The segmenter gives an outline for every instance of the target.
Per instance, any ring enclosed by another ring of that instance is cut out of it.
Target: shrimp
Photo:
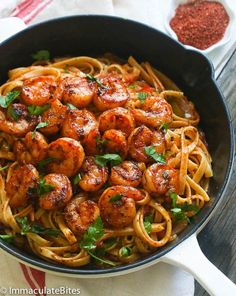
[[[15,208],[20,207],[25,205],[29,199],[31,195],[32,190],[36,189],[37,183],[39,176],[38,172],[34,166],[30,164],[20,166],[15,169],[10,177],[6,182],[6,189],[5,187],[7,197],[9,198],[9,203],[12,208]]]
[[[44,177],[45,184],[52,186],[52,190],[40,196],[39,201],[39,203],[40,207],[46,210],[51,210],[58,209],[62,208],[68,203],[72,196],[72,189],[70,181],[67,176],[66,176],[62,174],[49,174]]]
[[[104,149],[106,153],[115,153],[119,154],[124,158],[126,157],[127,153],[127,148],[128,150],[125,134],[118,130],[111,129],[106,131],[103,136],[102,139],[104,143]]]
[[[8,107],[7,114],[5,115],[1,110],[0,113],[0,131],[2,131],[8,134],[13,135],[17,137],[21,137],[26,135],[27,132],[32,131],[35,127],[37,123],[37,119],[33,116],[29,121],[28,115],[28,111],[26,106],[22,104],[18,103],[14,103]],[[13,118],[11,114],[12,114],[10,110],[12,110],[16,117],[17,115],[17,120]]]
[[[134,130],[135,126],[135,122],[133,116],[130,111],[126,109],[121,107],[120,107],[115,108],[104,112],[100,115],[99,120],[99,129],[102,133],[103,132],[109,129],[114,129],[121,130],[127,137]]]
[[[163,165],[159,164],[156,163],[147,168],[144,173],[143,176],[142,182],[144,189],[146,189],[150,194],[155,193],[159,195],[164,195],[169,193],[167,192],[173,192],[178,193],[179,191],[179,171],[167,165]]]
[[[109,225],[118,228],[122,228],[127,226],[131,224],[136,214],[136,210],[135,201],[140,201],[138,200],[144,199],[142,193],[137,189],[130,186],[114,186],[106,189],[100,197],[99,200],[98,205],[100,209],[102,219]]]
[[[30,163],[34,165],[37,165],[39,161],[40,161],[46,157],[47,150],[48,146],[47,140],[45,138],[41,133],[37,132],[35,132],[33,137],[33,132],[29,132],[26,134],[24,139],[20,139],[15,142],[13,149],[17,159],[19,163],[23,163],[24,164]]]
[[[41,121],[43,122],[47,122],[47,126],[40,129],[41,132],[46,135],[52,135],[58,132],[60,129],[62,125],[64,118],[66,117],[67,107],[62,104],[59,100],[55,100],[50,104],[50,108],[41,115]]]
[[[62,100],[65,103],[70,103],[79,108],[83,108],[90,104],[94,94],[94,91],[90,85],[85,77],[67,77],[63,79],[62,79],[55,93],[55,97]]]
[[[70,177],[76,174],[82,165],[85,156],[83,148],[81,144],[77,141],[73,139],[67,138],[60,138],[55,141],[51,142],[48,148],[48,157],[53,160],[47,166],[49,172],[63,174]]]
[[[71,200],[66,207],[64,211],[65,215],[65,220],[69,227],[75,234],[80,235],[80,236],[84,234],[90,225],[100,216],[100,212],[99,208],[96,203],[90,200],[81,201],[81,199],[76,197]]]
[[[124,84],[120,78],[111,74],[108,74],[99,78],[100,84],[98,87],[98,91],[94,94],[93,101],[96,107],[101,111],[107,110],[113,108],[124,106],[126,102],[127,102],[129,98],[129,94]]]
[[[71,138],[80,141],[85,148],[87,154],[92,154],[97,152],[97,147],[96,138],[100,138],[100,134],[98,130],[98,123],[94,115],[90,112],[85,109],[83,110],[78,110],[74,109],[76,110],[70,110],[67,117],[66,118],[63,123],[63,125],[61,131],[62,136]]]
[[[26,105],[35,105],[39,106],[43,105],[47,103],[51,100],[53,100],[53,97],[56,86],[55,80],[51,77],[47,76],[38,76],[40,77],[35,77],[25,80],[23,84],[21,95],[21,97],[23,101]]]
[[[120,185],[136,187],[141,183],[142,179],[142,172],[139,167],[135,162],[129,161],[125,161],[120,164],[120,165],[112,167],[109,182],[112,185]]]
[[[84,162],[80,171],[81,177],[81,181],[80,179],[79,186],[85,191],[96,191],[100,189],[106,182],[108,178],[108,171],[106,167],[102,167],[96,164],[94,158],[95,157],[90,156],[85,158]]]
[[[157,153],[161,153],[165,152],[166,145],[165,140],[165,138],[162,132],[152,131],[148,128],[147,127],[142,125],[134,130],[130,135],[128,139],[128,146],[129,154],[131,158],[138,162],[144,162],[146,163],[151,161],[151,158],[147,155],[146,154],[144,148],[148,146],[154,146]]]
[[[131,111],[137,124],[143,124],[152,127],[156,128],[161,126],[162,124],[167,123],[171,123],[172,121],[172,117],[173,113],[171,105],[167,103],[167,101],[163,98],[155,96],[149,96],[151,97],[147,97],[142,105],[142,109],[132,109]]]

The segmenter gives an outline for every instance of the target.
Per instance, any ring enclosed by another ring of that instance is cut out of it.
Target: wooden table
[[[224,196],[220,207],[216,211],[208,224],[198,236],[199,243],[204,253],[211,262],[233,281],[236,283],[236,156],[235,158],[232,175]],[[219,85],[223,92],[230,110],[235,130],[236,132],[236,49],[217,80]],[[209,295],[197,282],[196,282],[195,296]],[[227,296],[226,294],[221,296]]]

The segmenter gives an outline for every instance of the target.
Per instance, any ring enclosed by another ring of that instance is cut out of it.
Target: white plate
[[[183,45],[187,48],[197,50],[205,54],[206,54],[221,46],[225,45],[226,43],[230,41],[233,31],[232,25],[234,21],[235,17],[234,13],[225,0],[207,0],[221,3],[224,7],[230,18],[228,26],[222,39],[208,48],[203,50],[187,45]],[[164,24],[166,29],[170,36],[174,38],[175,40],[179,40],[176,34],[172,29],[169,24],[170,20],[174,17],[176,8],[181,4],[188,3],[186,2],[191,2],[191,0],[169,0],[168,6],[166,10],[166,14],[164,20]]]

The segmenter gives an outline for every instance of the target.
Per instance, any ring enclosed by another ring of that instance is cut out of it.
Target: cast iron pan
[[[125,19],[105,16],[90,16],[86,15],[61,18],[46,22],[30,27],[4,42],[0,45],[0,57],[1,65],[0,72],[1,84],[6,81],[8,70],[17,67],[30,65],[33,61],[30,54],[42,49],[46,49],[50,51],[52,57],[63,56],[79,56],[86,55],[95,56],[106,52],[110,52],[124,58],[132,55],[140,61],[148,61],[153,65],[172,79],[194,103],[201,117],[201,127],[205,134],[213,160],[214,178],[210,181],[209,195],[213,198],[201,211],[197,216],[194,222],[190,224],[186,230],[180,234],[178,240],[171,243],[152,254],[133,263],[113,268],[100,269],[92,264],[81,268],[72,268],[48,262],[20,250],[0,240],[1,248],[24,262],[38,268],[72,276],[93,276],[97,277],[125,273],[150,264],[156,261],[200,229],[206,222],[209,216],[221,199],[232,167],[234,146],[232,125],[224,98],[214,79],[214,74],[212,65],[205,57],[196,51],[187,50],[180,44],[159,31],[145,25]]]

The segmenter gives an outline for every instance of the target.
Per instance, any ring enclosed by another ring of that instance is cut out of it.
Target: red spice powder
[[[189,45],[201,49],[205,49],[216,43],[223,38],[226,29],[229,23],[229,17],[224,7],[221,3],[213,1],[192,1],[188,3],[180,5],[177,7],[175,15],[170,22],[171,27],[175,32],[178,37],[178,40],[184,44]]]

